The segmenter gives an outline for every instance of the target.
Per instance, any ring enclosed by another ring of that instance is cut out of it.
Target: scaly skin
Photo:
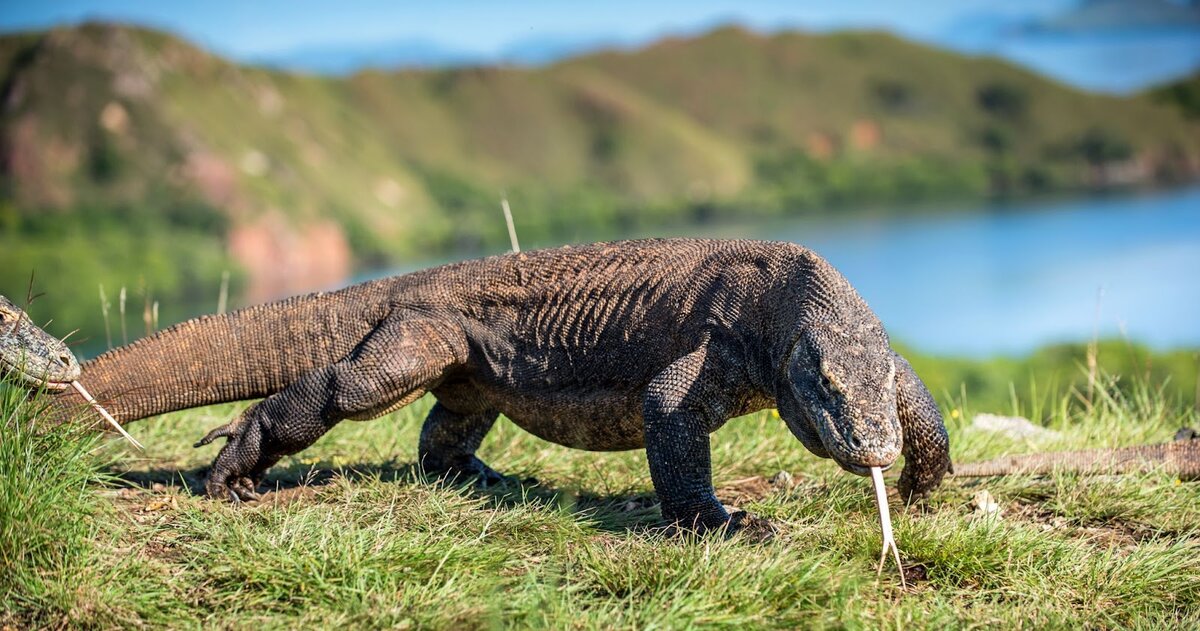
[[[219,402],[267,397],[198,442],[227,438],[212,468],[206,489],[214,496],[251,500],[265,472],[282,457],[302,450],[343,419],[373,419],[431,392],[437,400],[422,429],[418,456],[428,471],[499,479],[474,453],[500,413],[539,438],[590,451],[644,448],[665,519],[699,531],[744,525],[746,515],[729,516],[715,497],[711,483],[709,435],[733,417],[776,406],[789,428],[810,450],[859,475],[907,456],[899,487],[905,500],[915,500],[939,484],[950,464],[947,433],[933,399],[907,362],[891,351],[883,326],[842,275],[816,254],[793,244],[745,241],[649,240],[559,248],[470,261],[184,323],[83,364],[83,380],[121,422]],[[80,401],[68,392],[56,403],[60,418]]]
[[[1145,472],[1159,470],[1172,474],[1186,481],[1200,480],[1200,439],[1188,437],[1164,444],[1135,446],[1122,448],[1047,453],[1005,457],[982,462],[955,465],[953,475],[960,477],[984,477],[1023,474],[1032,475],[1046,475],[1056,472],[1070,472],[1084,474],[1119,474]]]
[[[6,375],[29,388],[61,391],[78,378],[80,373],[80,366],[66,344],[37,327],[23,311],[4,296],[0,295],[0,376]]]

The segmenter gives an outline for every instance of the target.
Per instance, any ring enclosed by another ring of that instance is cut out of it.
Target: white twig
[[[501,203],[506,222],[512,248],[514,253],[519,253],[520,249],[513,219],[507,198],[503,198]]]
[[[226,312],[228,301],[228,295],[230,276],[230,272],[226,269],[222,274],[219,293],[217,313],[222,315]]]
[[[894,538],[886,490],[881,467],[870,467],[871,476],[882,533],[882,548],[881,555],[877,569],[877,575],[881,574],[888,555],[889,549],[893,554],[899,573],[902,587],[907,587],[899,552]]]
[[[119,310],[121,321],[121,328],[123,344],[128,345],[128,338],[125,318],[126,310],[126,300],[127,296],[126,287],[122,286],[119,295]]]
[[[79,381],[74,381],[70,383],[90,405],[127,440],[136,447],[144,450],[144,446],[128,433],[104,407],[97,401],[92,396],[83,386]]]
[[[113,347],[109,317],[110,304],[107,298],[103,285],[99,284],[99,294],[102,313],[104,321],[107,347],[110,351]]]

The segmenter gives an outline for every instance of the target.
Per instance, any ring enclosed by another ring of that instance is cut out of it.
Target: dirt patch
[[[204,501],[204,481],[208,469],[201,467],[187,470],[170,469],[121,472],[117,474],[125,487],[106,492],[126,519],[142,524],[161,522],[165,516],[178,510],[183,502]],[[278,508],[300,503],[321,502],[322,489],[340,477],[356,478],[378,474],[383,479],[398,482],[414,476],[411,466],[389,464],[381,466],[340,470],[327,469],[285,470],[271,476],[259,488],[261,500],[246,503],[247,508]],[[658,502],[653,493],[609,496],[599,496],[588,493],[547,487],[532,480],[515,483],[520,492],[506,486],[492,489],[476,489],[477,493],[501,504],[526,502],[540,499],[550,505],[560,504],[562,495],[569,495],[579,511],[596,510],[624,515],[622,521],[629,519],[657,521]],[[775,493],[803,484],[804,480],[782,473],[772,477],[752,476],[727,482],[716,489],[717,498],[731,510],[739,509]]]
[[[775,485],[768,479],[762,476],[754,476],[729,482],[716,490],[717,497],[723,504],[742,505],[764,498],[779,487]]]
[[[327,485],[328,480],[314,485],[306,485],[275,489],[262,494],[261,498],[255,505],[275,508],[279,508],[307,501],[317,503],[321,487]]]
[[[1068,518],[1049,510],[1039,503],[1017,501],[1006,506],[1004,512],[1005,518],[1037,525],[1042,531],[1059,533],[1072,538],[1084,540],[1101,547],[1130,551],[1146,541],[1157,538],[1180,536],[1180,533],[1166,532],[1135,521],[1116,518],[1108,518],[1101,522],[1082,522],[1077,519]]]
[[[927,582],[929,579],[929,574],[927,566],[923,564],[917,563],[903,566],[903,572],[905,580],[911,585],[922,582]]]

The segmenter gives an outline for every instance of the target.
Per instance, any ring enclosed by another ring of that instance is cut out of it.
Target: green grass
[[[37,405],[25,402],[27,395],[22,391],[0,385],[0,595],[5,613],[64,604],[72,600],[64,591],[71,588],[61,579],[80,570],[98,538],[104,505],[96,500],[94,487],[109,477],[100,471],[94,451],[101,441],[99,436],[73,431],[38,433],[33,431],[32,422]]]
[[[817,627],[898,628],[906,626],[1185,627],[1200,625],[1200,487],[1164,475],[947,480],[924,511],[894,507],[897,536],[912,583],[902,590],[893,568],[875,577],[879,538],[868,482],[806,452],[770,411],[733,421],[714,435],[715,482],[722,500],[770,518],[781,531],[768,545],[714,538],[692,541],[662,536],[642,452],[596,454],[556,447],[501,421],[481,449],[481,457],[507,473],[539,480],[486,492],[423,481],[414,469],[416,438],[428,399],[376,422],[342,424],[311,448],[280,463],[268,479],[278,490],[256,505],[232,506],[194,496],[217,446],[192,450],[190,443],[241,407],[219,406],[138,423],[129,428],[149,449],[138,454],[113,439],[97,451],[92,440],[28,433],[28,416],[10,389],[0,401],[3,426],[0,492],[4,580],[0,594],[0,624],[40,626],[276,628],[319,627],[479,628],[486,627],[611,628]],[[1017,441],[971,428],[961,401],[944,401],[957,461],[1022,451],[1110,446],[1167,440],[1181,424],[1197,424],[1197,413],[1160,390],[1139,386],[1121,392],[1107,387],[1087,408],[1078,397],[1064,397],[1045,422],[1060,434],[1041,441]],[[975,516],[969,498],[981,488],[992,492],[1004,509],[999,518]],[[794,473],[791,485],[769,481],[781,469]]]

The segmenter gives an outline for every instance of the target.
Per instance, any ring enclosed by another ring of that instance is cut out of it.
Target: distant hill
[[[1151,98],[1165,104],[1178,108],[1187,117],[1195,121],[1200,121],[1200,70],[1188,77],[1153,89],[1148,92]]]
[[[1200,7],[1195,3],[1184,3],[1167,0],[1085,0],[1076,7],[1060,15],[1031,24],[1032,29],[1057,32],[1118,31],[1137,29],[1200,29]]]
[[[1200,126],[1148,97],[1116,98],[1073,90],[996,59],[960,56],[879,33],[761,35],[728,27],[692,39],[668,39],[637,51],[590,54],[542,68],[476,67],[445,70],[366,71],[341,79],[236,65],[168,34],[107,23],[0,37],[0,293],[21,294],[31,266],[58,289],[46,310],[69,310],[70,293],[95,295],[97,283],[128,284],[173,303],[211,290],[223,269],[234,269],[234,284],[249,301],[336,283],[363,266],[452,251],[495,252],[506,242],[497,202],[506,193],[515,211],[518,230],[529,243],[596,239],[669,223],[816,212],[862,203],[1025,194],[1111,186],[1154,185],[1195,179],[1200,172]]]

